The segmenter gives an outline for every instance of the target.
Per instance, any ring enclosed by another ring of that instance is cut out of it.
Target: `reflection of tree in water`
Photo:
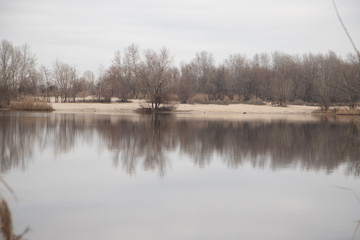
[[[295,166],[310,170],[315,170],[324,169],[329,172],[348,160],[352,162],[358,159],[354,154],[354,147],[359,146],[351,139],[349,139],[349,132],[354,128],[352,124],[339,124],[326,122],[308,123],[292,123],[282,121],[273,123],[255,122],[235,122],[225,126],[219,122],[206,122],[203,128],[188,129],[187,139],[181,142],[186,146],[181,146],[180,149],[185,150],[190,146],[202,146],[189,152],[191,156],[199,156],[201,166],[202,159],[206,159],[203,155],[203,153],[218,153],[227,165],[234,167],[239,166],[245,162],[250,161],[256,167],[262,167],[269,166],[273,169],[281,168],[289,166]],[[186,129],[181,129],[181,132],[186,132]],[[358,136],[358,133],[352,136]],[[204,155],[208,158],[208,154]]]
[[[0,166],[0,171],[4,172],[12,168],[12,167],[25,168],[25,160],[27,157],[32,155],[33,147],[33,139],[40,133],[36,130],[38,129],[38,124],[26,121],[22,121],[17,118],[13,118],[8,115],[5,115],[0,118],[0,155],[1,159]]]
[[[244,163],[249,162],[255,167],[277,169],[288,167],[299,167],[305,170],[324,170],[329,173],[342,164],[347,163],[348,174],[359,175],[359,147],[358,143],[359,139],[358,126],[350,122],[349,124],[325,121],[306,123],[293,123],[282,121],[269,123],[263,122],[233,122],[176,120],[171,118],[162,118],[158,123],[147,119],[136,122],[123,120],[109,127],[99,128],[100,134],[114,152],[114,163],[118,164],[120,160],[123,167],[127,172],[132,173],[141,162],[145,169],[158,169],[160,173],[164,173],[167,161],[166,152],[179,148],[181,154],[188,154],[193,160],[195,165],[203,167],[210,164],[218,156],[230,167],[235,168],[240,166]]]
[[[202,167],[209,165],[215,160],[220,158],[229,167],[236,168],[248,162],[257,168],[265,168],[278,169],[292,167],[301,168],[305,170],[324,170],[329,173],[341,165],[346,163],[346,173],[350,175],[359,176],[360,172],[360,123],[355,121],[346,123],[324,119],[317,122],[292,122],[282,121],[268,122],[254,121],[250,122],[236,121],[177,120],[173,117],[161,117],[157,119],[150,116],[142,116],[137,120],[117,116],[81,115],[58,115],[54,114],[42,115],[13,115],[1,115],[0,137],[1,172],[13,167],[24,167],[27,159],[31,157],[35,148],[44,149],[49,146],[54,148],[54,154],[66,153],[75,147],[76,143],[92,143],[93,139],[98,139],[100,148],[104,147],[112,153],[114,165],[121,165],[124,170],[129,173],[134,173],[138,167],[148,170],[158,171],[160,175],[164,175],[169,164],[169,153],[175,151],[190,156],[195,165]]]
[[[67,152],[73,148],[75,144],[76,136],[81,135],[84,139],[92,139],[88,137],[85,138],[86,134],[84,130],[87,126],[84,122],[85,117],[73,115],[38,114],[16,113],[4,113],[0,118],[0,172],[5,172],[13,167],[25,169],[26,168],[27,160],[32,158],[33,152],[42,151],[49,146],[53,147],[54,151],[54,155]]]
[[[140,121],[134,122],[122,119],[112,125],[110,121],[102,121],[98,123],[98,130],[104,141],[108,147],[114,154],[113,160],[115,166],[119,165],[119,161],[120,161],[124,170],[129,173],[134,173],[138,164],[142,164],[144,170],[158,170],[160,175],[164,175],[168,162],[165,156],[166,151],[173,149],[173,147],[171,139],[167,133],[169,128],[168,121],[160,121],[150,116],[143,116],[145,118]]]
[[[344,152],[348,152],[349,156],[347,160],[347,166],[346,171],[348,175],[360,176],[360,122],[352,122],[351,125],[349,132],[349,136],[348,137],[347,142],[345,145],[346,149],[344,149]]]

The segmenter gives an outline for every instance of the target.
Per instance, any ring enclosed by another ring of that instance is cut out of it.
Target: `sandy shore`
[[[227,105],[206,104],[178,104],[176,110],[177,113],[208,114],[261,114],[310,114],[319,107],[310,106],[290,105],[287,107],[283,107],[273,106],[269,104],[267,105],[234,104]],[[132,103],[51,103],[56,112],[72,112],[95,113],[106,113],[119,114],[128,112],[132,112],[139,108],[143,100],[132,100]]]
[[[229,105],[203,104],[178,104],[175,112],[177,117],[186,118],[198,118],[235,119],[239,118],[243,119],[262,118],[275,119],[282,118],[300,120],[302,117],[307,119],[312,118],[312,112],[319,107],[309,106],[290,105],[287,107],[280,107],[268,105],[231,104]],[[85,113],[104,114],[125,115],[134,114],[134,111],[140,107],[141,100],[132,100],[132,103],[52,103],[53,107],[57,113]]]

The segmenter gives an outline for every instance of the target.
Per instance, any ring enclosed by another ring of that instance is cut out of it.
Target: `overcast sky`
[[[331,50],[344,57],[353,50],[336,16],[331,0],[217,0],[101,0],[0,0],[0,40],[6,39],[15,45],[28,44],[37,57],[38,63],[51,67],[56,59],[69,64],[75,64],[80,71],[91,70],[96,72],[99,65],[109,66],[116,50],[122,50],[133,42],[141,48],[157,50],[162,47],[167,47],[174,58],[174,63],[189,62],[197,52],[205,50],[213,54],[217,63],[220,63],[232,53],[241,53],[251,57],[256,53],[280,51],[293,54],[314,53],[325,53]],[[335,0],[344,21],[355,42],[360,49],[360,0]]]

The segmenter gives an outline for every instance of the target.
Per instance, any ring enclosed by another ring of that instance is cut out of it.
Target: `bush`
[[[293,105],[305,105],[305,102],[304,101],[300,99],[296,99],[296,100],[290,103]]]
[[[249,104],[258,105],[266,105],[266,104],[262,99],[258,98],[255,98],[257,97],[253,96],[245,103]]]
[[[149,114],[156,113],[153,111],[155,110],[151,108],[151,104],[146,103],[144,104],[140,104],[140,108],[135,111],[139,113]],[[158,113],[165,113],[174,111],[177,108],[176,104],[165,104],[158,108]]]
[[[209,101],[208,95],[207,94],[199,93],[189,99],[188,101],[190,104],[197,103],[208,103]]]
[[[8,104],[7,104],[4,102],[0,102],[0,109],[3,108],[8,108],[9,107]]]
[[[52,111],[54,110],[51,104],[50,104],[46,102],[35,102],[33,97],[29,96],[27,96],[21,101],[11,102],[10,105],[10,110],[17,110],[36,111]]]
[[[321,107],[317,110],[316,110],[312,113],[322,114],[339,115],[360,115],[360,108],[350,108],[346,106],[347,107],[336,106],[338,107],[333,107],[326,110],[325,109]]]

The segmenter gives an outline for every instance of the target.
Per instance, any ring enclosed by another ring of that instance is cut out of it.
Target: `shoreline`
[[[175,111],[170,112],[174,114],[203,114],[207,115],[211,114],[234,114],[238,115],[255,114],[285,114],[308,115],[313,115],[315,111],[320,108],[316,106],[290,105],[286,107],[273,106],[269,104],[265,105],[255,105],[238,103],[238,104],[221,105],[215,104],[178,104]],[[59,113],[63,112],[70,113],[93,113],[98,114],[105,113],[118,114],[134,112],[140,108],[140,104],[144,102],[140,100],[133,100],[129,103],[85,103],[51,103],[54,111]]]
[[[255,105],[240,103],[233,104],[226,105],[212,104],[178,104],[176,110],[165,114],[170,114],[179,119],[210,120],[233,121],[231,120],[240,121],[273,121],[282,120],[298,122],[301,121],[319,121],[320,118],[325,117],[329,119],[347,121],[358,117],[359,115],[326,114],[316,112],[320,110],[319,106],[289,105],[286,107],[274,106],[269,103],[265,105]],[[73,113],[101,115],[125,115],[134,117],[138,117],[140,115],[135,111],[140,108],[140,104],[145,102],[143,100],[134,99],[129,103],[119,103],[115,102],[107,103],[51,103],[54,109],[53,113]]]
[[[268,105],[233,104],[226,105],[208,104],[178,104],[175,111],[168,113],[179,119],[213,120],[240,120],[249,121],[254,120],[271,121],[276,120],[299,121],[317,121],[320,115],[312,112],[318,109],[318,107],[312,106],[306,106],[290,105],[287,107],[280,107]],[[70,113],[102,115],[116,115],[139,116],[139,114],[135,111],[140,108],[141,100],[132,100],[132,103],[51,103],[54,109],[53,113]]]
[[[346,107],[335,106],[331,109],[335,109],[338,111],[329,111],[329,113],[321,113],[319,106],[293,105],[288,105],[287,107],[275,106],[269,103],[265,105],[256,105],[240,103],[236,103],[227,105],[215,104],[177,104],[175,111],[160,114],[168,114],[176,117],[177,118],[206,120],[204,119],[221,120],[280,120],[301,121],[318,120],[323,117],[349,119],[353,119],[359,117],[359,114],[348,114]],[[137,116],[142,115],[137,112],[144,100],[132,99],[131,102],[125,103],[112,102],[108,103],[51,103],[54,110],[52,113],[85,114],[98,115],[118,115]]]

